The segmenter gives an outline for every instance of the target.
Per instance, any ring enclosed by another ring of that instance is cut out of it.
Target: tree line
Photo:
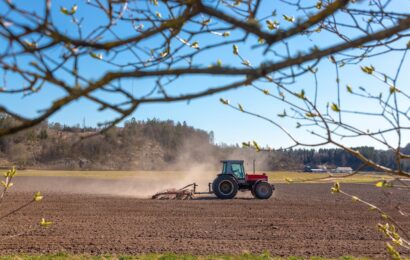
[[[361,162],[355,157],[341,149],[324,148],[320,149],[286,149],[263,150],[257,153],[254,148],[242,147],[238,145],[214,144],[214,133],[191,127],[184,122],[163,121],[155,119],[140,121],[133,119],[125,122],[122,127],[114,127],[100,133],[101,129],[77,125],[73,126],[45,122],[35,127],[10,136],[0,137],[0,166],[7,167],[14,165],[21,168],[61,169],[130,170],[180,170],[199,165],[214,169],[219,168],[219,161],[223,159],[244,159],[247,163],[247,170],[251,171],[252,161],[256,160],[257,170],[301,170],[306,166],[327,165],[328,167],[349,166],[355,169],[361,167]],[[372,147],[356,147],[360,152],[376,162],[393,168],[397,168],[393,151],[376,149]],[[17,122],[9,116],[0,115],[0,127],[9,127]],[[402,152],[410,154],[410,144],[403,148]],[[405,169],[409,169],[410,165],[402,165]],[[367,167],[362,170],[374,170]]]

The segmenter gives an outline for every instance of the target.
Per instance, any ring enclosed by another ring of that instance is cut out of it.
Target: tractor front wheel
[[[212,186],[213,191],[218,198],[221,199],[231,199],[235,197],[237,193],[238,189],[238,185],[234,177],[233,177],[229,175],[220,175],[213,181]]]
[[[256,183],[254,188],[253,189],[253,195],[258,199],[268,199],[272,196],[273,190],[272,185],[267,182],[263,181],[259,181],[261,182]]]

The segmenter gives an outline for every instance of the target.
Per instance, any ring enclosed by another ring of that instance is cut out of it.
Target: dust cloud
[[[268,169],[268,154],[256,153],[250,149],[229,148],[216,150],[211,146],[202,146],[194,140],[187,140],[179,151],[175,161],[165,167],[170,171],[136,171],[130,174],[131,177],[115,177],[115,171],[112,175],[113,178],[69,177],[20,177],[16,182],[16,190],[33,192],[40,191],[44,193],[53,192],[72,194],[87,194],[134,197],[139,198],[149,198],[157,192],[173,189],[179,189],[189,184],[194,183],[198,184],[197,191],[203,192],[208,191],[208,183],[212,182],[221,170],[221,160],[225,160],[232,159],[245,161],[245,168],[248,173],[252,172],[253,164],[253,160],[256,159],[256,170]]]

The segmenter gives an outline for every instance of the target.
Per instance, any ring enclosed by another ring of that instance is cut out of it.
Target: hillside
[[[55,169],[110,170],[177,170],[189,167],[203,167],[215,169],[219,166],[219,161],[223,159],[245,159],[248,163],[248,171],[252,164],[252,160],[256,159],[258,170],[301,170],[306,165],[351,166],[357,169],[361,164],[358,160],[340,149],[323,149],[315,150],[311,149],[277,150],[257,152],[249,148],[242,148],[237,145],[220,145],[214,144],[213,132],[208,132],[188,126],[185,122],[161,121],[155,119],[144,121],[137,121],[133,119],[126,122],[123,127],[116,127],[99,133],[100,129],[75,126],[65,126],[58,123],[50,123],[45,122],[36,127],[11,136],[0,138],[0,167],[9,167],[14,165],[21,168]],[[390,167],[395,167],[395,163],[393,153],[389,151],[377,150],[371,147],[360,147],[360,151],[374,160]],[[16,123],[10,117],[2,116],[0,120],[0,127]],[[410,151],[409,145],[402,151]],[[409,168],[408,164],[402,167]]]

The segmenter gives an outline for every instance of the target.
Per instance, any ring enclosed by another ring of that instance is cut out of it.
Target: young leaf
[[[220,97],[220,102],[225,105],[229,105],[229,100],[221,98]]]
[[[47,221],[43,218],[42,218],[39,224],[41,225],[39,226],[46,227],[47,227],[51,225],[52,224],[54,223],[50,221]]]
[[[333,187],[331,188],[331,192],[334,193],[339,193],[340,191],[340,186],[339,182],[335,182],[337,183],[334,183]]]
[[[191,48],[198,49],[199,49],[199,43],[196,41],[191,44]]]
[[[233,53],[234,55],[238,55],[239,53],[238,46],[234,44],[233,47]]]
[[[308,112],[304,114],[306,115],[304,116],[311,118],[319,116],[318,115],[314,113],[310,112]]]
[[[97,59],[102,60],[103,59],[103,55],[101,54],[92,53],[91,51],[90,55],[91,57]]]
[[[384,187],[386,183],[386,181],[384,180],[382,181],[377,182],[375,186],[378,187]]]
[[[389,88],[390,94],[392,94],[396,92],[400,92],[396,87],[392,86]]]
[[[331,106],[331,109],[336,112],[340,112],[340,109],[337,104],[333,103]]]
[[[303,88],[300,93],[296,93],[296,96],[300,98],[301,99],[305,99],[305,92]]]
[[[362,71],[366,73],[372,75],[375,70],[375,69],[372,65],[370,66],[361,66]]]
[[[352,93],[353,93],[353,91],[350,85],[348,85],[346,86],[347,92]]]
[[[228,31],[225,32],[221,35],[224,37],[229,37],[230,36],[230,32]]]
[[[78,8],[78,6],[77,5],[73,5],[70,10],[69,10],[64,7],[60,7],[60,12],[66,15],[71,15],[75,14]]]
[[[244,110],[241,104],[238,104],[238,107],[241,112],[244,112]]]
[[[37,202],[42,200],[43,198],[43,197],[40,192],[36,192],[33,198],[33,200]]]
[[[222,61],[219,59],[218,58],[216,65],[218,67],[222,67]]]
[[[251,64],[249,60],[243,60],[242,64],[249,67],[251,66]]]
[[[258,144],[255,140],[253,140],[253,144],[257,152],[261,152],[259,151],[261,150]]]
[[[279,22],[275,20],[276,21],[266,20],[266,24],[267,24],[269,30],[274,30],[279,29]]]
[[[250,142],[242,142],[242,146],[245,147],[250,147]]]
[[[291,22],[293,23],[295,20],[296,19],[292,16],[283,15],[283,17],[286,21]]]

